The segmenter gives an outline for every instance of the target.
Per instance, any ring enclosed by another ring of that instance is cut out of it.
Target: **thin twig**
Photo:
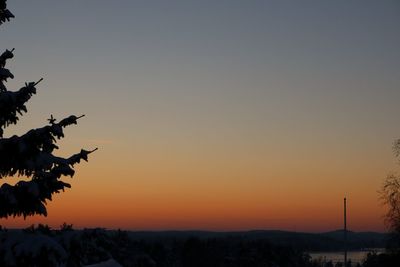
[[[41,79],[37,81],[34,85],[35,86],[41,82],[42,80],[43,82],[43,78],[41,78]]]

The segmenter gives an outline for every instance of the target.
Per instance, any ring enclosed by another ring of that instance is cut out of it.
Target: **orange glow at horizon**
[[[166,157],[164,163],[159,161],[156,169],[142,161],[150,159],[142,156],[142,160],[131,164],[124,162],[115,163],[117,167],[108,166],[110,158],[100,151],[91,155],[89,162],[81,164],[77,169],[77,175],[72,180],[64,178],[72,183],[72,188],[54,196],[53,201],[48,203],[48,217],[9,218],[0,220],[0,225],[7,227],[26,227],[32,224],[45,223],[54,228],[59,227],[63,222],[71,223],[77,228],[91,227],[118,228],[134,230],[224,230],[278,229],[285,230],[317,232],[342,229],[343,214],[342,205],[343,198],[342,187],[351,188],[352,192],[348,192],[348,221],[349,229],[359,231],[383,231],[383,209],[379,203],[375,185],[363,184],[357,180],[350,181],[351,171],[341,180],[334,178],[339,173],[328,174],[329,170],[307,170],[299,166],[291,166],[291,170],[274,170],[260,162],[238,162],[234,164],[222,163],[218,166],[205,168],[200,161],[193,162],[189,159],[181,159],[181,163]],[[358,174],[365,179],[374,175],[365,170]],[[291,176],[291,172],[298,174],[295,178]],[[153,164],[157,157],[152,157]]]
[[[59,120],[71,114],[86,114],[76,125],[65,129],[65,137],[56,144],[61,148],[53,154],[67,157],[84,149],[100,148],[77,167],[75,177],[62,179],[73,187],[55,196],[48,204],[48,217],[35,217],[0,219],[0,225],[7,227],[26,227],[34,223],[44,223],[56,228],[65,222],[78,227],[97,227],[145,230],[181,229],[224,230],[275,229],[312,232],[336,230],[343,228],[343,196],[348,198],[348,229],[356,231],[385,231],[383,220],[385,208],[381,206],[378,191],[386,175],[399,168],[398,159],[393,157],[392,144],[399,136],[400,93],[399,6],[399,1],[315,1],[311,4],[295,1],[289,5],[283,1],[158,1],[124,1],[111,7],[108,1],[31,1],[9,1],[16,18],[2,27],[2,49],[15,48],[15,56],[6,66],[16,77],[6,83],[9,90],[17,90],[26,81],[35,81],[45,76],[17,124],[4,128],[4,137],[21,134],[48,123],[51,114]],[[0,182],[14,184],[19,177],[8,177]]]

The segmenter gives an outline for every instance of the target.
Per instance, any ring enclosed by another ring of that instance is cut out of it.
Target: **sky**
[[[16,18],[0,27],[1,42],[0,50],[15,48],[15,58],[6,65],[16,77],[6,85],[11,89],[18,89],[27,81],[45,80],[38,86],[38,94],[27,103],[28,111],[17,125],[5,129],[5,136],[20,134],[46,124],[51,114],[60,119],[71,114],[87,116],[66,130],[66,138],[60,141],[58,155],[68,156],[84,148],[100,148],[90,158],[89,163],[80,164],[73,179],[65,178],[73,187],[48,202],[48,217],[38,217],[1,219],[0,224],[7,227],[24,227],[34,223],[46,223],[56,228],[66,221],[77,227],[99,227],[139,230],[197,229],[216,230],[277,229],[314,232],[341,229],[343,218],[343,196],[348,197],[348,228],[358,231],[384,231],[383,217],[385,209],[380,203],[378,191],[386,175],[399,169],[392,151],[393,140],[400,137],[400,126],[398,122],[400,91],[400,3],[396,1],[345,0],[329,1],[261,1],[217,0],[191,1],[73,0],[69,1],[39,0],[34,1],[8,0],[8,6]],[[15,183],[19,178],[11,177],[0,182]]]

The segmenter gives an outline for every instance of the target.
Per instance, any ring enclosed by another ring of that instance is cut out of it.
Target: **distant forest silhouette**
[[[15,266],[63,266],[74,267],[94,264],[112,259],[125,267],[244,267],[248,266],[257,267],[316,267],[343,266],[342,262],[334,263],[320,259],[312,259],[307,252],[311,249],[325,250],[329,248],[335,252],[341,245],[336,232],[321,234],[309,234],[274,231],[233,232],[227,233],[205,232],[131,232],[118,230],[114,231],[107,231],[103,229],[94,229],[74,230],[72,225],[64,224],[59,230],[53,230],[45,225],[32,226],[22,230],[11,230],[1,229],[0,234],[0,266],[8,267]],[[384,266],[396,266],[400,259],[399,255],[370,253],[363,263],[350,265],[367,267]],[[363,245],[372,245],[354,232],[353,248],[359,248]],[[384,235],[378,237],[374,237],[368,242],[374,242],[378,246],[382,245]],[[338,244],[330,247],[330,243]],[[37,247],[32,249],[32,243]]]

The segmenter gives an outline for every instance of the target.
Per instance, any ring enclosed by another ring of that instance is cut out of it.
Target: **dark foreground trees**
[[[390,249],[399,252],[400,248],[400,177],[395,175],[389,175],[385,180],[381,192],[381,197],[384,203],[387,207],[387,211],[385,215],[385,222],[387,226],[390,231],[391,236],[389,246]]]
[[[362,266],[365,267],[398,267],[400,262],[400,254],[396,253],[384,253],[380,254],[374,253],[370,253],[367,257]]]
[[[363,266],[368,267],[395,267],[399,266],[400,260],[400,176],[396,174],[389,174],[385,179],[379,192],[381,200],[387,210],[385,216],[385,223],[390,233],[389,239],[387,245],[387,252],[380,254],[369,254]],[[393,148],[395,156],[398,158],[400,157],[400,139],[395,141]]]
[[[44,225],[20,230],[0,231],[0,239],[5,241],[0,248],[0,266],[9,267],[22,266],[26,267],[35,266],[47,267],[54,266],[64,266],[73,267],[84,266],[106,261],[113,260],[126,267],[251,267],[322,267],[322,265],[312,263],[309,256],[297,249],[271,244],[267,239],[249,240],[240,236],[234,237],[204,238],[196,237],[182,238],[178,236],[170,239],[156,238],[158,239],[132,238],[129,232],[119,231],[106,231],[102,229],[93,229],[75,230],[65,226],[59,230],[53,230]],[[35,242],[37,247],[33,253],[25,249]],[[34,265],[33,262],[41,265]]]
[[[4,137],[4,129],[18,122],[20,116],[27,111],[26,104],[37,91],[36,87],[42,79],[37,82],[27,82],[21,89],[14,91],[8,90],[6,83],[8,79],[13,79],[14,75],[6,67],[7,61],[13,58],[14,48],[3,52],[0,56],[0,179],[9,178],[13,176],[21,176],[27,178],[13,184],[2,183],[0,190],[0,217],[16,216],[47,215],[46,202],[52,200],[52,195],[70,187],[68,183],[61,181],[62,176],[74,176],[73,166],[83,160],[87,160],[89,154],[93,151],[82,150],[78,153],[66,158],[54,155],[54,151],[58,149],[57,140],[64,137],[63,129],[70,125],[77,124],[77,120],[82,117],[73,115],[58,121],[51,116],[49,120],[49,124],[43,127],[31,130],[20,136],[13,135],[8,137]],[[7,9],[6,0],[0,0],[0,25],[14,17],[12,13]]]
[[[389,243],[389,247],[393,252],[400,253],[400,176],[396,174],[391,174],[386,177],[380,191],[380,196],[383,203],[387,209],[385,216],[385,222],[391,234],[391,238]],[[400,140],[398,140],[394,143],[393,150],[394,148],[394,153],[397,158],[400,156]]]

